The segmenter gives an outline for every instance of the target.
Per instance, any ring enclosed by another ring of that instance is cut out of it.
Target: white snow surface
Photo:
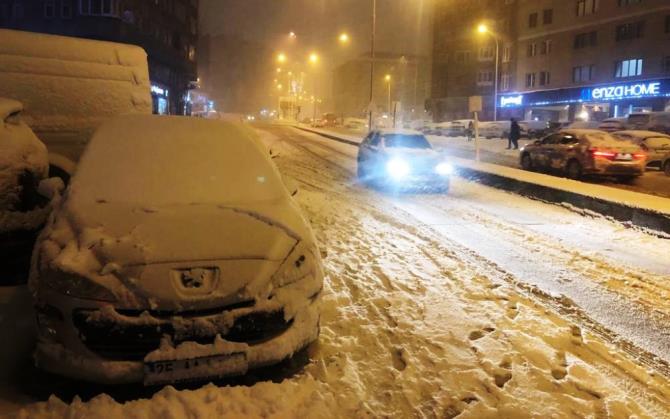
[[[118,403],[105,394],[86,402],[77,399],[68,405],[55,397],[20,410],[18,418],[100,417],[114,418],[311,417],[459,417],[463,418],[526,417],[617,417],[657,418],[670,416],[670,385],[665,378],[636,364],[624,352],[603,341],[504,281],[495,280],[500,272],[483,264],[475,255],[453,243],[446,244],[440,236],[413,220],[411,215],[372,193],[348,183],[349,178],[332,163],[327,163],[310,149],[276,141],[271,147],[281,156],[275,160],[282,171],[302,182],[297,198],[315,228],[328,273],[324,291],[320,339],[310,352],[312,361],[301,374],[280,383],[261,382],[251,386],[218,387],[210,384],[196,390],[178,391],[169,385],[149,399]],[[264,136],[267,143],[276,140],[270,135]]]

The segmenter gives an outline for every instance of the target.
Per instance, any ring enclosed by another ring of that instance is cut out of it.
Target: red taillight
[[[637,160],[641,160],[646,158],[646,154],[644,153],[634,153],[633,156],[634,159]]]
[[[593,149],[589,150],[594,158],[602,158],[610,160],[612,160],[616,157],[616,153],[612,151]]]

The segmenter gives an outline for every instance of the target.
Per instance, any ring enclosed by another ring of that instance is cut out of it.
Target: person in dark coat
[[[507,150],[512,148],[516,150],[518,149],[518,141],[521,136],[521,132],[520,127],[517,121],[513,118],[511,118],[510,132],[508,139],[508,145]]]

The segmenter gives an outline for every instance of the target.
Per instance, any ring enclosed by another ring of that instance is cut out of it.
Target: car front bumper
[[[129,313],[123,310],[116,311],[103,304],[91,305],[91,301],[74,299],[58,295],[46,299],[58,306],[37,306],[38,320],[38,343],[34,355],[36,366],[52,373],[76,379],[105,384],[143,383],[147,385],[203,380],[244,374],[249,370],[278,363],[290,357],[317,339],[319,332],[319,290],[310,297],[304,299],[289,319],[284,318],[284,308],[271,300],[251,306],[236,306],[218,313],[161,315],[153,312]],[[205,368],[168,376],[162,381],[149,373],[152,364],[189,360],[209,360],[214,357],[223,358],[234,355],[237,361],[231,365],[219,364],[214,368]],[[82,306],[88,315],[89,323],[81,321]],[[255,330],[243,330],[237,323]],[[268,328],[258,321],[268,321]]]

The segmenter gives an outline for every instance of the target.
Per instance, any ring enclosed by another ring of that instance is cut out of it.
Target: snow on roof
[[[619,134],[626,135],[642,139],[652,137],[661,137],[670,138],[670,135],[662,133],[652,131],[640,130],[620,130],[622,131],[617,131],[612,134],[616,135]]]
[[[101,200],[119,203],[139,203],[147,205],[164,205],[178,203],[250,203],[272,200],[282,197],[283,186],[276,170],[270,160],[269,155],[245,127],[237,123],[196,118],[146,115],[135,115],[116,118],[105,123],[95,134],[83,156],[72,183],[71,196],[83,202],[93,202]]]
[[[23,110],[23,105],[18,101],[6,98],[0,97],[0,120],[4,121],[8,116],[14,113],[19,112]]]

